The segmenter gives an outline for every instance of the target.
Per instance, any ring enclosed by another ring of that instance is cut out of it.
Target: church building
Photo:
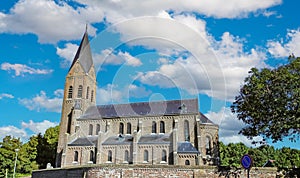
[[[66,77],[60,125],[60,129],[57,153],[56,167],[65,167],[96,164],[110,164],[159,165],[208,165],[217,164],[219,158],[218,147],[218,126],[211,121],[199,111],[198,99],[171,100],[167,101],[143,102],[122,104],[96,105],[96,91],[97,85],[95,71],[87,32],[85,32],[76,54]]]

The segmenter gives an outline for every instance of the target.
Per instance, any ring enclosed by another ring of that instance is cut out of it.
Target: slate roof
[[[95,136],[91,136],[87,137],[83,137],[77,138],[68,144],[68,146],[96,146],[97,144],[97,138],[99,137]]]
[[[173,100],[165,101],[145,102],[122,104],[107,105],[93,106],[89,107],[86,111],[79,119],[88,119],[111,118],[124,117],[147,116],[157,116],[168,115],[191,114],[199,114],[198,107],[198,99],[188,99],[186,100]],[[207,121],[208,120],[205,116],[201,116],[203,121]]]
[[[79,62],[83,68],[86,73],[88,73],[90,69],[93,65],[93,61],[91,53],[90,45],[89,42],[88,35],[87,31],[85,32],[79,47],[74,58],[71,66],[69,71],[78,60]]]
[[[103,142],[102,145],[125,145],[132,144],[133,140],[133,137],[129,135],[121,135],[117,136],[114,136],[110,137]]]
[[[149,135],[145,135],[141,136],[138,142],[138,144],[169,144],[170,142],[170,135],[168,134],[151,134]]]
[[[178,142],[177,145],[177,153],[192,153],[197,154],[200,152],[189,142]]]

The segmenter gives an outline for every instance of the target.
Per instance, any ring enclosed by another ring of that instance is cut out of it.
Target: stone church
[[[156,165],[209,165],[218,163],[218,126],[211,121],[205,116],[199,112],[198,99],[177,100],[106,105],[96,105],[96,89],[97,85],[95,71],[87,32],[85,32],[79,47],[66,77],[60,125],[59,141],[58,142],[56,167],[64,167],[95,164],[130,164],[139,165],[143,164]]]

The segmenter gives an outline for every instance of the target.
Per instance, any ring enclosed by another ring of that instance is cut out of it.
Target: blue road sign
[[[241,162],[242,166],[246,169],[250,169],[252,165],[252,158],[247,154],[243,155],[243,157],[241,158]]]

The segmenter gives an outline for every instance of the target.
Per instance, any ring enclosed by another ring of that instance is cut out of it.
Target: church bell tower
[[[63,100],[61,116],[60,125],[60,130],[57,150],[56,163],[56,167],[60,167],[63,166],[65,149],[68,142],[68,137],[75,134],[76,120],[81,115],[86,111],[88,107],[96,105],[96,78],[94,66],[87,31],[84,34],[79,47],[66,77],[64,89],[64,96]]]

